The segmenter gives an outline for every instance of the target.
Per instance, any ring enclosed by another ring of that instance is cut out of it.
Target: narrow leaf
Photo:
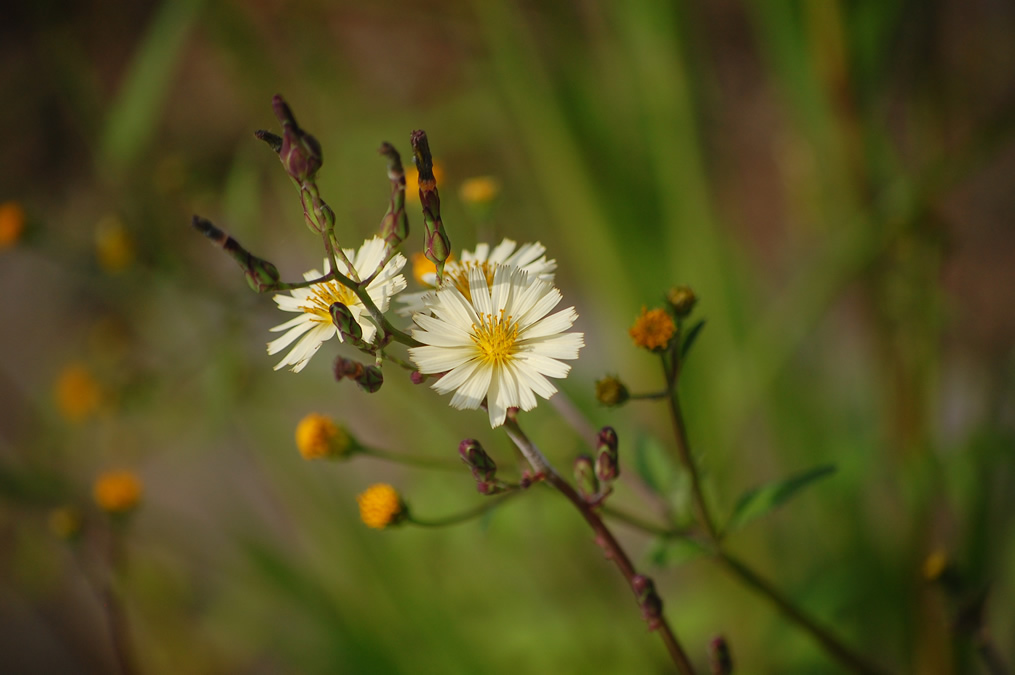
[[[695,323],[688,332],[686,337],[683,342],[680,353],[681,359],[685,359],[698,336],[701,332],[705,324],[705,320],[702,319]]]
[[[683,537],[675,538],[661,537],[655,540],[647,555],[647,560],[655,567],[675,567],[699,557],[707,552],[705,548],[695,540]]]
[[[805,487],[834,473],[836,469],[834,465],[822,465],[803,472],[753,488],[744,493],[739,499],[725,528],[726,532],[741,528],[750,522],[768,513],[789,500]]]

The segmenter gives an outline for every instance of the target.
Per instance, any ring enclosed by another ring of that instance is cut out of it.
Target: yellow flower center
[[[335,303],[341,303],[347,306],[360,302],[352,290],[341,284],[336,279],[311,286],[312,295],[307,299],[309,304],[300,307],[304,312],[311,315],[311,321],[322,323],[331,323],[330,306]]]
[[[349,438],[342,428],[337,425],[328,417],[315,413],[310,413],[301,420],[297,427],[295,434],[297,447],[304,459],[318,459],[333,456],[340,456],[350,447]]]
[[[446,270],[447,274],[444,283],[451,284],[460,291],[465,298],[471,303],[472,299],[469,284],[469,271],[474,268],[481,270],[485,276],[488,287],[492,286],[495,270],[499,267],[497,263],[486,261],[481,262],[473,261],[459,263],[454,271]]]
[[[675,323],[668,313],[661,309],[648,310],[643,306],[641,314],[629,330],[630,335],[637,346],[652,350],[666,348],[676,331]]]
[[[518,325],[512,321],[512,316],[505,317],[502,309],[498,317],[490,314],[482,315],[479,324],[473,324],[471,337],[482,360],[486,363],[492,365],[502,365],[510,361],[513,356],[518,350]]]
[[[382,529],[397,521],[403,513],[403,507],[402,502],[397,492],[391,485],[380,483],[371,486],[357,497],[361,519],[367,526],[377,529]]]

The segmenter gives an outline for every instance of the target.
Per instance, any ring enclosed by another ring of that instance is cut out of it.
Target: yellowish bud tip
[[[95,232],[95,240],[96,254],[99,264],[106,273],[115,274],[121,272],[133,262],[135,249],[133,241],[122,220],[114,215],[107,215],[98,222]]]
[[[607,376],[595,382],[595,393],[597,401],[603,405],[610,406],[617,406],[626,402],[629,397],[629,393],[626,387],[620,379],[615,376]]]
[[[296,444],[301,455],[308,460],[343,456],[349,449],[351,444],[348,434],[328,417],[317,413],[309,413],[298,423],[295,434]]]
[[[495,178],[488,176],[483,176],[468,179],[462,183],[459,189],[459,194],[461,199],[468,204],[483,205],[490,203],[499,195],[500,189],[500,182]]]
[[[405,506],[396,490],[389,484],[379,483],[371,486],[357,497],[361,519],[367,526],[377,529],[383,529],[390,525],[397,524],[405,513]]]
[[[948,560],[946,554],[942,551],[938,550],[928,555],[923,564],[923,575],[925,580],[929,582],[937,581],[944,573],[948,566]]]
[[[99,409],[103,401],[103,393],[99,384],[88,368],[81,364],[75,363],[66,367],[59,376],[55,386],[55,398],[58,409],[65,419],[72,422],[81,422],[94,415]]]
[[[406,184],[405,195],[407,201],[419,202],[419,173],[417,168],[413,167],[408,167],[405,172]],[[432,167],[435,180],[439,188],[443,180],[445,174],[442,164],[434,159]]]
[[[0,204],[0,250],[12,247],[19,241],[24,230],[26,218],[24,210],[20,203],[13,201],[10,201]]]
[[[93,496],[98,506],[105,511],[112,514],[121,514],[133,510],[140,502],[143,489],[142,483],[135,473],[125,470],[116,470],[103,473],[96,480],[93,486]]]
[[[676,326],[671,316],[666,311],[659,309],[648,310],[643,306],[641,314],[629,330],[629,334],[637,346],[651,350],[665,349],[676,332]]]
[[[685,317],[689,315],[697,301],[697,298],[693,290],[687,286],[678,286],[670,289],[667,293],[667,300],[672,307],[676,315],[680,317]]]
[[[48,523],[50,531],[56,536],[62,539],[68,540],[74,538],[81,530],[83,524],[83,520],[80,513],[76,508],[70,507],[61,507],[53,509],[49,514]]]

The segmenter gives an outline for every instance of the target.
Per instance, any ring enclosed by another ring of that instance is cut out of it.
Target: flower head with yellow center
[[[300,313],[298,317],[269,329],[273,332],[286,331],[281,337],[267,344],[268,355],[273,355],[296,343],[286,356],[275,366],[276,370],[289,366],[293,372],[301,371],[324,342],[336,335],[341,342],[344,338],[333,324],[330,309],[332,304],[341,303],[347,306],[352,316],[362,329],[362,339],[368,343],[374,342],[377,331],[366,308],[354,292],[336,280],[330,280],[305,288],[293,289],[290,295],[279,294],[273,297],[281,310]],[[368,295],[382,312],[387,310],[391,296],[405,288],[406,282],[399,272],[407,260],[400,254],[396,254],[383,268],[366,288]],[[375,237],[366,241],[359,250],[345,249],[345,253],[356,273],[349,269],[340,269],[344,275],[364,279],[372,276],[384,258],[386,247],[383,239]],[[323,276],[316,270],[311,270],[303,276],[308,281]],[[324,260],[325,275],[331,271],[330,261]],[[344,263],[339,259],[339,267],[345,267]]]
[[[449,259],[445,265],[442,286],[454,285],[468,299],[470,298],[469,281],[470,269],[480,269],[486,277],[488,286],[492,284],[495,270],[500,266],[508,265],[520,268],[533,277],[541,279],[552,285],[557,264],[555,260],[547,260],[545,254],[546,248],[539,242],[518,245],[514,240],[506,239],[492,249],[485,243],[477,244],[475,251],[463,251],[460,260]],[[423,310],[423,299],[427,292],[403,294],[399,299],[406,304],[398,313],[409,314]],[[417,280],[426,286],[435,287],[437,282],[435,269],[431,263],[422,273],[417,275]]]
[[[330,418],[317,413],[310,413],[303,418],[297,426],[295,436],[297,447],[301,455],[307,460],[338,457],[343,456],[351,447],[351,441],[347,433]]]
[[[665,310],[657,308],[650,310],[643,306],[641,314],[629,330],[630,335],[637,346],[653,351],[665,349],[676,332],[676,325],[672,318]]]
[[[584,342],[582,333],[566,333],[578,316],[573,307],[550,314],[563,297],[549,282],[511,265],[498,265],[490,277],[479,265],[468,270],[468,296],[454,284],[448,284],[424,297],[424,310],[412,315],[418,329],[413,329],[413,337],[425,346],[409,348],[409,355],[422,374],[444,374],[432,387],[441,394],[454,393],[449,405],[459,409],[477,409],[485,398],[491,427],[503,425],[509,406],[529,410],[537,405],[536,393],[547,399],[557,391],[547,378],[564,378],[571,368],[561,360],[576,359]]]
[[[115,470],[103,473],[96,480],[93,486],[93,496],[98,506],[105,511],[112,514],[119,514],[131,511],[138,505],[141,499],[143,488],[141,481],[135,473],[125,470]]]
[[[406,511],[404,504],[395,488],[388,484],[379,483],[371,486],[357,497],[361,519],[367,526],[377,529],[383,529],[389,525],[396,524],[404,517]]]

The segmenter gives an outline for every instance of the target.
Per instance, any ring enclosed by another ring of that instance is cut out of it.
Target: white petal
[[[476,409],[486,396],[494,369],[490,366],[481,364],[477,361],[474,367],[457,388],[450,402],[451,406],[460,409]],[[458,369],[463,370],[474,364],[469,364]],[[453,371],[447,377],[454,374],[458,371]]]
[[[301,312],[301,315],[295,317],[290,320],[276,326],[269,328],[269,332],[278,332],[290,329],[291,328],[302,323],[311,321],[308,315]]]
[[[491,380],[487,396],[487,404],[491,429],[503,425],[506,418],[507,406],[501,402],[502,394],[502,387],[499,371],[493,371]]]
[[[422,374],[433,374],[447,372],[467,362],[475,357],[475,350],[465,347],[453,348],[424,346],[410,348],[408,352],[410,357]]]
[[[512,240],[505,238],[501,243],[494,248],[487,259],[492,262],[499,263],[505,263],[516,247],[516,243]]]
[[[521,332],[520,338],[523,340],[533,340],[557,334],[562,333],[571,327],[577,318],[577,314],[573,307],[571,307],[544,318],[524,328]]]
[[[538,353],[528,352],[524,352],[516,355],[516,360],[531,367],[534,370],[548,377],[561,378],[566,377],[572,366]]]
[[[315,323],[308,319],[293,327],[280,337],[268,343],[267,344],[267,353],[272,356],[284,349],[295,341],[301,336],[314,328]]]
[[[469,270],[469,287],[472,303],[476,313],[480,316],[491,315],[496,311],[492,304],[491,300],[490,291],[487,285],[486,276],[484,272],[479,268],[474,267]]]
[[[525,345],[527,351],[557,359],[578,359],[578,350],[584,346],[583,333],[567,333],[560,335],[549,337]]]

